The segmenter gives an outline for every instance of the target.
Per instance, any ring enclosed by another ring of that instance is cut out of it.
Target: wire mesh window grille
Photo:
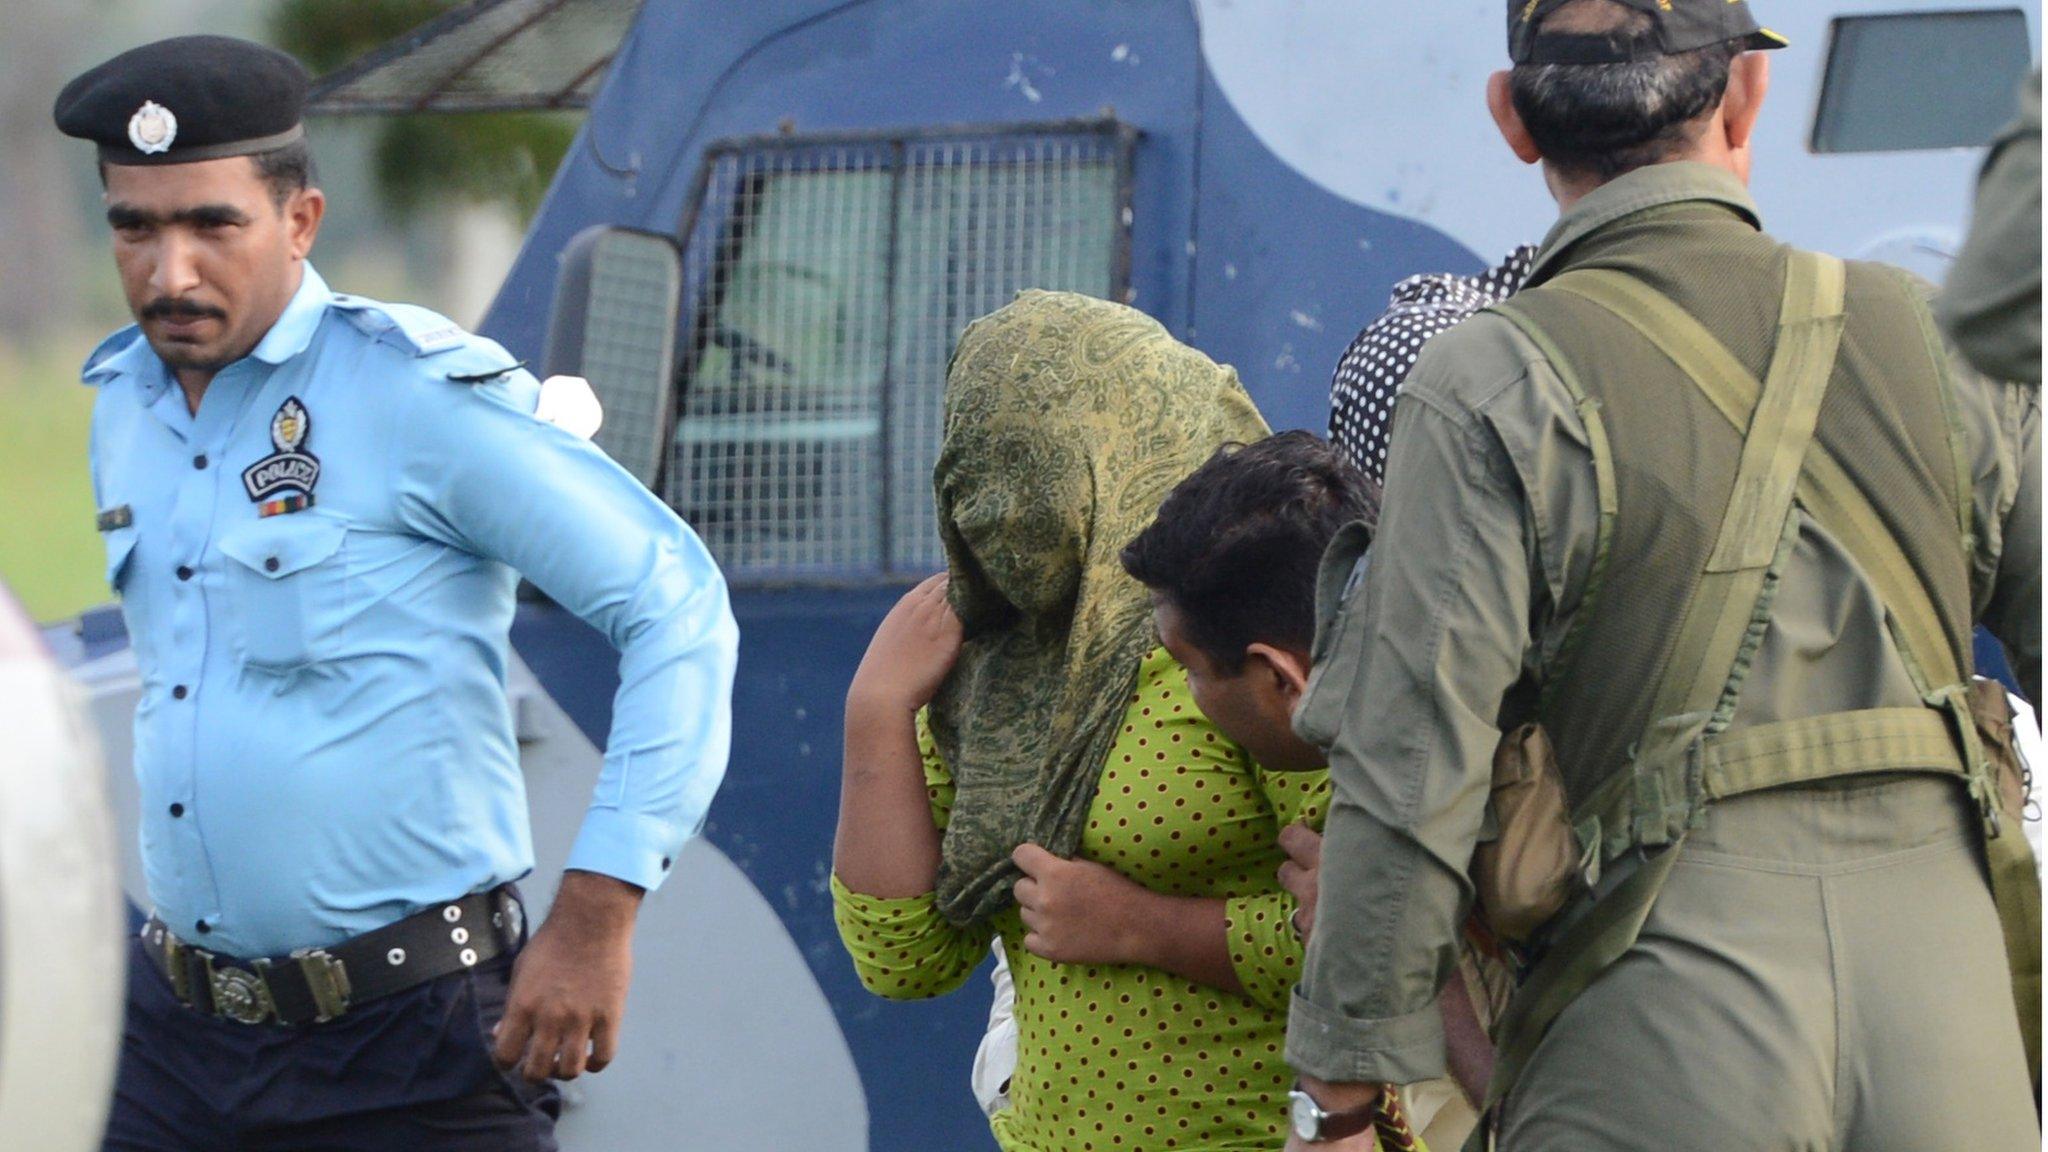
[[[501,111],[519,109],[587,108],[601,85],[612,58],[640,8],[642,0],[477,0],[452,10],[318,81],[310,94],[308,110],[314,113],[380,113]]]
[[[712,148],[685,243],[685,315],[690,325],[681,408],[665,492],[735,579],[761,581],[859,580],[930,572],[941,565],[930,481],[939,445],[946,368],[962,328],[1027,288],[1059,289],[1119,299],[1127,282],[1131,130],[1107,121],[965,133],[846,139],[779,138]]]

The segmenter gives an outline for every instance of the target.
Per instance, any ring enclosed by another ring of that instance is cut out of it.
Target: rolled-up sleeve
[[[413,390],[411,408],[397,422],[398,515],[413,531],[515,568],[548,596],[604,634],[621,656],[612,726],[593,800],[566,867],[605,874],[651,890],[659,885],[683,844],[699,831],[726,768],[731,736],[731,698],[738,638],[723,577],[700,540],[669,508],[592,444],[531,416],[538,389],[522,370],[485,385],[428,385]]]
[[[1412,1083],[1444,1075],[1445,1055],[1438,991],[1459,961],[1459,932],[1471,900],[1467,869],[1482,827],[1502,699],[1521,675],[1530,635],[1531,555],[1514,468],[1474,408],[1428,390],[1433,358],[1426,353],[1398,403],[1383,513],[1368,574],[1326,627],[1327,641],[1295,719],[1302,736],[1329,748],[1333,795],[1322,856],[1321,896],[1301,984],[1295,989],[1287,1037],[1287,1058],[1298,1070],[1332,1082]]]

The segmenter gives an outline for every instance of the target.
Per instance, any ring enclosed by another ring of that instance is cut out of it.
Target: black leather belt
[[[286,957],[245,960],[213,953],[179,939],[153,914],[140,934],[146,952],[169,981],[180,1002],[198,1011],[247,1024],[275,1023],[297,1025],[329,1021],[360,1005],[478,965],[512,951],[524,937],[524,911],[516,888],[509,884],[427,910],[327,949],[301,949]]]

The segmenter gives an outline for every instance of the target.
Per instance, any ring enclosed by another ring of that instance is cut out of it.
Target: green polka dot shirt
[[[961,987],[986,955],[991,933],[1001,933],[1015,982],[1019,1054],[1007,1108],[992,1121],[998,1143],[1009,1152],[1085,1152],[1098,1149],[1274,1150],[1284,1141],[1291,1072],[1282,1056],[1290,989],[1298,979],[1303,949],[1288,923],[1297,904],[1277,883],[1279,829],[1304,818],[1320,828],[1330,791],[1326,772],[1265,772],[1199,713],[1184,670],[1161,649],[1146,658],[1119,737],[1111,750],[1079,850],[1080,857],[1108,865],[1159,893],[1226,899],[1232,961],[1246,994],[1234,996],[1149,967],[1056,964],[1023,950],[1024,927],[1014,906],[974,929],[956,928],[937,913],[932,896],[884,900],[852,892],[833,877],[837,926],[865,986],[881,996],[906,1000],[939,996]],[[935,821],[945,827],[953,786],[920,716],[919,737]]]

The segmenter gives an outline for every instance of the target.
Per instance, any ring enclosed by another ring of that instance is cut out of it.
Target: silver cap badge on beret
[[[151,101],[146,101],[129,120],[127,132],[129,140],[137,150],[145,154],[159,154],[169,150],[175,139],[178,125],[176,118],[168,109]]]

